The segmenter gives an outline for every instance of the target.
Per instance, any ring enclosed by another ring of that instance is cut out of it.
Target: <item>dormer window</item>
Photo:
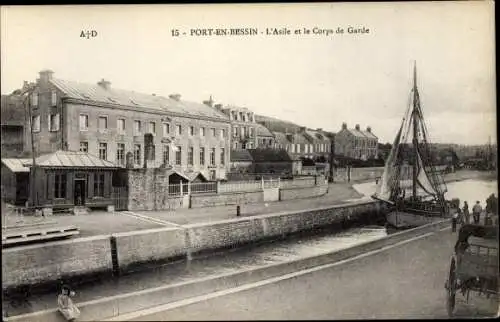
[[[51,94],[51,104],[52,106],[56,106],[57,104],[57,93],[56,91],[52,91]]]
[[[38,105],[38,93],[34,92],[33,94],[32,92],[31,98],[31,102],[33,107],[37,107]]]

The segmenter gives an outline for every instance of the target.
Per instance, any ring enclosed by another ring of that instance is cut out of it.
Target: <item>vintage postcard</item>
[[[498,316],[499,302],[495,22],[493,1],[228,4],[1,6],[1,189],[3,321],[89,321],[399,319],[481,318]]]

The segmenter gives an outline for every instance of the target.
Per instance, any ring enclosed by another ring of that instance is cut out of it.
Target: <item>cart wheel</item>
[[[447,299],[447,310],[449,317],[452,317],[454,313],[456,298],[455,300],[456,294],[456,288],[457,284],[456,275],[456,267],[455,260],[454,257],[451,261],[449,276],[447,286],[447,292],[448,290]]]

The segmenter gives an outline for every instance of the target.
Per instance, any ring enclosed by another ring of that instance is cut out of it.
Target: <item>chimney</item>
[[[343,122],[345,123],[342,123],[342,130],[346,130],[347,128],[347,123]]]
[[[360,128],[359,124],[357,124],[356,123],[355,128],[358,132],[360,129]]]
[[[46,69],[39,72],[40,78],[39,77],[40,82],[45,83],[46,83],[52,79],[52,76],[54,72],[51,70]]]
[[[305,132],[306,128],[307,127],[300,127],[299,130],[299,132]]]
[[[181,95],[179,94],[173,94],[169,95],[169,98],[174,100],[176,101],[180,101]]]
[[[316,131],[321,132],[324,130],[321,128],[317,128]]]
[[[212,98],[212,96],[211,94],[209,100],[203,101],[203,104],[207,105],[211,107],[212,107],[214,102]]]
[[[371,128],[369,125],[366,130],[368,130],[366,131],[371,133]]]
[[[223,106],[223,104],[215,104],[214,107],[219,110],[221,110]]]
[[[111,82],[107,81],[103,79],[100,79],[102,80],[97,83],[100,87],[101,87],[106,90],[109,90],[110,88]]]

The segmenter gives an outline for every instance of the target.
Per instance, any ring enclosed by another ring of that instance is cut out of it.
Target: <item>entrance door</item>
[[[85,179],[75,179],[74,190],[74,204],[77,206],[81,206],[85,205],[85,201],[86,193],[85,195],[86,189],[86,183]]]

